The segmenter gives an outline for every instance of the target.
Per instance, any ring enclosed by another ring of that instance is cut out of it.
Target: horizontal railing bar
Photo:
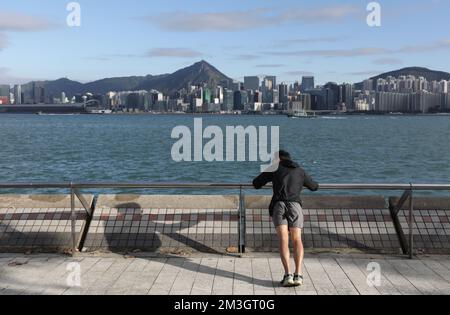
[[[0,183],[0,189],[67,189],[71,188],[82,189],[231,189],[249,189],[254,187],[250,184],[230,183],[143,183],[121,183],[117,182],[109,183],[94,183]],[[418,190],[450,190],[450,184],[365,184],[320,184],[320,190],[411,190],[409,189]],[[265,189],[272,188],[269,184]]]

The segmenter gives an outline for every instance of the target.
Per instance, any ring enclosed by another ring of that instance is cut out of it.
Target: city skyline
[[[120,112],[148,112],[237,113],[274,113],[291,115],[304,111],[321,111],[389,113],[426,113],[447,112],[450,108],[450,74],[421,68],[409,68],[387,73],[377,78],[364,80],[360,85],[330,82],[324,85],[315,85],[315,76],[303,76],[301,82],[291,85],[277,82],[277,76],[267,76],[262,80],[254,76],[245,76],[244,82],[232,81],[207,62],[202,61],[173,74],[155,78],[163,81],[158,83],[147,77],[133,78],[137,85],[133,87],[127,84],[122,78],[107,80],[108,84],[100,86],[98,81],[89,86],[65,80],[50,82],[32,82],[23,86],[15,85],[11,94],[9,85],[0,85],[0,106],[15,104],[12,109],[17,111],[30,110],[19,106],[23,104],[78,104],[85,108],[94,105],[99,111]],[[164,85],[164,82],[178,82],[178,85]],[[166,92],[155,89],[156,85],[164,88]],[[58,109],[66,111],[71,107],[63,106]]]
[[[445,13],[449,11],[450,5],[444,1],[399,1],[395,3],[380,1],[382,12],[382,27],[369,27],[366,22],[368,1],[313,1],[242,2],[232,1],[211,3],[201,0],[192,5],[192,1],[160,3],[131,0],[127,7],[101,0],[93,1],[78,1],[81,7],[81,27],[66,26],[66,1],[42,0],[39,5],[16,1],[4,0],[0,17],[0,84],[24,83],[36,80],[50,80],[65,77],[82,82],[89,82],[108,77],[170,73],[201,59],[208,60],[233,79],[244,81],[244,76],[275,75],[279,81],[290,84],[304,76],[314,75],[320,85],[330,81],[354,83],[387,71],[412,66],[417,66],[446,71],[450,71],[450,61],[446,57],[450,48],[450,38]],[[432,20],[434,26],[430,29],[425,22]]]

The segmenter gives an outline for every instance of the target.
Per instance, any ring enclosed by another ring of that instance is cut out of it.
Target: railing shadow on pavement
[[[71,212],[71,243],[72,253],[76,253],[80,248],[80,243],[81,239],[77,238],[76,227],[77,214],[75,210],[75,202],[77,198],[83,206],[88,217],[87,222],[92,218],[94,209],[86,201],[81,193],[82,189],[206,189],[239,190],[239,205],[237,210],[238,216],[238,228],[239,242],[238,246],[240,254],[245,252],[246,238],[246,220],[245,197],[244,190],[252,188],[251,184],[235,184],[231,183],[227,184],[205,183],[72,183],[20,183],[16,184],[6,183],[0,183],[0,189],[69,189],[71,200],[70,204]],[[397,205],[391,205],[390,210],[399,240],[404,254],[408,254],[409,258],[412,259],[414,255],[414,243],[413,228],[415,220],[413,196],[415,191],[439,191],[450,190],[450,184],[339,184],[320,184],[320,190],[365,190],[388,191],[404,191],[404,192]],[[407,241],[398,222],[398,213],[407,201],[409,201],[409,209],[408,220],[409,232]],[[168,238],[176,236],[168,234]],[[141,209],[140,205],[136,204],[135,206]],[[204,244],[196,244],[201,247]],[[179,238],[180,234],[175,235]]]

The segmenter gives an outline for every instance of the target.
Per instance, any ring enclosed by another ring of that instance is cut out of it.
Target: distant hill
[[[429,81],[433,81],[450,80],[450,73],[439,71],[431,70],[426,68],[420,67],[408,67],[402,69],[389,72],[381,74],[377,76],[370,78],[376,81],[381,78],[384,79],[390,76],[395,77],[413,75],[417,77],[424,77]],[[356,84],[356,88],[362,88],[363,82]]]
[[[88,92],[102,94],[112,91],[123,91],[146,90],[156,89],[167,94],[177,91],[191,84],[207,84],[208,86],[215,87],[224,81],[232,81],[227,76],[205,61],[200,61],[190,66],[170,74],[125,77],[107,78],[84,84],[64,78],[53,81],[39,81],[27,83],[23,87],[23,91],[31,91],[34,82],[45,88],[47,94],[51,94],[56,96],[64,92],[69,96]]]
[[[155,78],[148,78],[138,87],[145,90],[154,89],[159,90],[164,92],[177,91],[185,87],[189,84],[194,85],[206,83],[209,86],[216,86],[225,81],[230,81],[232,80],[214,67],[205,61],[201,61],[189,67],[179,70],[172,74]]]
[[[63,92],[65,92],[69,95],[74,95],[83,92],[83,84],[79,82],[70,80],[66,78],[62,78],[54,81],[35,81],[22,85],[22,91],[26,93],[32,91],[33,87],[33,83],[35,83],[39,86],[45,87],[46,93],[48,94],[59,95]]]

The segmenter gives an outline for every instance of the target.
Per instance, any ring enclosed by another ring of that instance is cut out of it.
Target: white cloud
[[[34,31],[38,31],[47,30],[55,27],[55,24],[45,19],[19,13],[9,12],[0,12],[0,31],[28,32]]]
[[[154,48],[146,53],[144,57],[150,57],[152,58],[159,57],[184,58],[194,58],[204,56],[201,52],[186,48]]]
[[[283,24],[292,22],[299,23],[336,22],[346,17],[354,15],[361,12],[361,7],[350,5],[337,5],[335,6],[328,6],[297,8],[279,11],[265,8],[257,8],[240,11],[211,12],[195,13],[184,11],[180,11],[168,12],[158,16],[152,16],[144,19],[153,24],[162,30],[174,32],[232,32]]]
[[[450,39],[444,39],[439,41],[427,44],[421,44],[405,46],[395,49],[372,47],[368,47],[345,49],[336,49],[314,50],[301,50],[297,51],[293,50],[277,51],[267,51],[262,53],[267,55],[282,56],[292,56],[315,57],[335,58],[338,57],[352,57],[384,55],[420,53],[433,51],[450,49]],[[394,58],[382,58],[374,62],[378,64],[387,64],[395,62],[402,62],[398,59]]]
[[[286,21],[296,21],[312,23],[320,23],[334,21],[363,12],[360,6],[350,5],[338,5],[334,6],[328,6],[309,8],[294,9],[292,10],[286,11],[280,15],[280,19]]]
[[[280,68],[286,66],[282,64],[258,64],[260,65],[256,65],[255,67],[260,68]]]
[[[373,61],[374,64],[381,65],[399,65],[403,64],[403,61],[401,59],[393,58],[381,58]]]
[[[241,54],[233,57],[234,60],[242,60],[246,61],[259,59],[262,56],[251,54]]]
[[[292,51],[283,51],[279,52],[271,51],[265,53],[269,55],[290,56],[296,56],[319,57],[325,57],[329,58],[338,57],[348,57],[365,56],[385,54],[390,52],[389,50],[381,48],[371,47],[366,48],[345,49],[323,50],[314,50]]]
[[[178,11],[165,14],[155,17],[149,17],[147,20],[152,23],[156,24],[159,28],[165,31],[186,32],[207,32],[211,31],[226,32],[236,31],[261,27],[267,23],[272,24],[264,18],[266,11],[265,9],[252,9],[254,10],[240,11],[217,12],[197,13],[193,13],[182,11]]]

